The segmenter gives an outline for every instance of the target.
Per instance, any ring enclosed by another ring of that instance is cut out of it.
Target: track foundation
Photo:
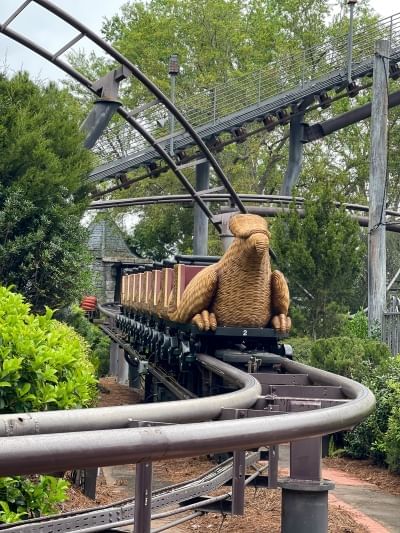
[[[282,518],[281,533],[327,533],[328,529],[328,491],[334,488],[334,483],[326,480],[317,481],[307,480],[297,480],[289,478],[280,482],[282,489]]]

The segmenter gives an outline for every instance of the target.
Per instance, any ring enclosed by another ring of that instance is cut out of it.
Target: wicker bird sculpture
[[[232,217],[230,221],[230,229],[235,239],[219,262],[204,269],[196,275],[186,288],[177,309],[170,304],[168,313],[171,320],[185,323],[190,321],[201,330],[215,330],[217,326],[264,327],[270,325],[279,332],[289,332],[292,320],[287,316],[289,304],[289,290],[283,274],[276,270],[271,272],[269,253],[269,241],[270,235],[266,221],[260,215],[240,214]]]

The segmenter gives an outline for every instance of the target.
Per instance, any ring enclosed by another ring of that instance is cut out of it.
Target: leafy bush
[[[17,476],[15,477],[6,477],[0,478],[0,521],[7,523],[15,522],[21,520],[37,517],[43,514],[53,514],[56,510],[56,504],[65,501],[67,497],[66,493],[69,485],[67,481],[49,476],[36,476],[32,479]]]
[[[0,286],[0,412],[4,413],[37,410],[58,409],[67,409],[87,406],[93,403],[96,394],[94,368],[88,357],[88,347],[84,340],[71,328],[64,324],[52,319],[52,312],[49,308],[43,316],[31,315],[29,304],[25,303],[21,295],[13,293],[8,289]]]
[[[393,380],[389,380],[388,384],[392,391],[392,409],[388,421],[388,425],[386,433],[384,436],[384,449],[386,456],[385,460],[390,470],[397,473],[400,473],[400,383]]]
[[[360,381],[368,375],[372,369],[391,356],[389,349],[385,344],[371,339],[361,339],[354,337],[333,337],[325,339],[318,339],[312,346],[311,353],[310,364],[328,371]]]
[[[400,468],[400,411],[399,407],[400,401],[400,356],[391,357],[383,361],[368,374],[364,376],[363,383],[372,390],[376,398],[376,410],[352,431],[345,434],[344,441],[346,453],[355,458],[372,458],[377,464],[387,464],[390,470],[399,472]]]
[[[62,315],[62,320],[75,329],[75,331],[85,339],[89,347],[89,351],[90,359],[96,369],[98,376],[101,377],[107,375],[109,371],[109,358],[111,339],[103,333],[102,333],[100,329],[85,318],[84,313],[79,307],[75,306]]]
[[[293,337],[288,340],[288,343],[292,346],[293,350],[293,357],[295,361],[306,364],[310,364],[311,355],[312,347],[315,341],[308,337]]]
[[[368,339],[368,318],[362,309],[360,310],[352,316],[348,321],[344,323],[343,330],[343,335],[345,336],[354,337],[362,339]]]
[[[88,357],[88,345],[71,327],[52,319],[52,310],[46,309],[45,315],[39,316],[30,313],[30,305],[25,302],[22,296],[0,286],[0,412],[4,413],[54,409],[67,409],[91,405],[96,395],[94,368]],[[53,512],[55,504],[65,500],[65,493],[68,485],[66,481],[48,476],[42,476],[33,478],[13,477],[0,478],[0,521],[9,522]]]

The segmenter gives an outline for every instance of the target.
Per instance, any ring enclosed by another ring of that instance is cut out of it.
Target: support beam
[[[214,216],[213,221],[220,224],[221,231],[220,235],[222,242],[224,251],[226,251],[232,243],[234,238],[229,228],[230,219],[236,212],[229,212],[227,213],[222,213]]]
[[[194,206],[194,223],[193,246],[193,254],[196,255],[204,256],[208,255],[208,219],[204,212],[200,208],[196,203]],[[196,191],[209,190],[209,176],[210,166],[208,160],[196,166]]]
[[[303,153],[303,145],[302,140],[304,127],[303,123],[304,117],[304,113],[300,113],[293,116],[290,121],[289,152],[289,156],[288,165],[280,193],[283,195],[291,195],[293,188],[296,184],[302,169]]]
[[[128,77],[131,73],[123,66],[120,67],[110,72],[92,84],[92,90],[97,93],[100,97],[94,104],[93,108],[81,126],[81,130],[86,132],[87,135],[83,145],[88,149],[92,148],[105,129],[108,125],[113,115],[122,104],[118,99],[119,87],[120,82]]]
[[[136,463],[135,497],[134,524],[134,533],[150,533],[151,529],[151,506],[152,484],[152,463],[150,462]]]
[[[82,131],[86,132],[86,136],[84,143],[85,148],[92,149],[96,142],[101,136],[117,109],[121,106],[121,102],[118,101],[100,100],[95,101],[91,111],[81,126]]]
[[[343,114],[323,122],[310,125],[305,125],[303,134],[302,143],[308,143],[320,139],[341,129],[370,117],[371,115],[371,102],[362,106],[353,109]],[[389,95],[388,106],[390,108],[400,105],[400,91],[396,91]]]
[[[377,40],[375,46],[375,51],[373,75],[373,94],[371,114],[371,137],[369,190],[370,198],[368,242],[368,317],[369,331],[382,332],[382,320],[386,302],[386,251],[385,216],[387,169],[387,142],[388,120],[388,80],[389,66],[387,58],[390,52],[390,46],[388,40]]]

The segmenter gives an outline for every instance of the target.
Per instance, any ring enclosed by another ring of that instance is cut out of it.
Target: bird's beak
[[[252,248],[254,248],[257,254],[257,255],[261,256],[265,254],[268,250],[269,244],[269,240],[268,236],[264,233],[253,233],[249,238],[249,242]]]

